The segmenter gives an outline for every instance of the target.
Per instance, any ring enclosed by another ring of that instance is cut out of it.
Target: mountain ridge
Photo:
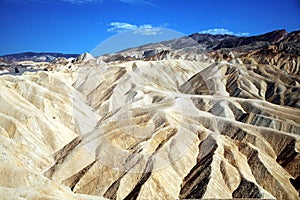
[[[67,58],[75,58],[79,56],[81,54],[69,54],[50,52],[23,52],[21,53],[9,54],[0,56],[0,59],[9,62],[30,61],[41,62],[49,62],[55,59],[56,58],[62,57]]]
[[[191,47],[195,47],[199,48],[199,44],[204,46],[202,52],[227,48],[234,48],[245,45],[249,45],[255,42],[267,42],[270,44],[277,43],[285,39],[287,43],[290,40],[295,40],[297,37],[299,40],[300,30],[288,33],[285,29],[281,29],[253,36],[238,36],[226,34],[211,34],[195,33],[179,38],[161,42],[155,43],[146,44],[136,47],[128,48],[112,54],[118,54],[127,52],[131,50],[137,49],[140,51],[145,48],[151,49],[160,48],[164,48],[168,47],[174,50],[179,50],[185,48]],[[70,54],[51,52],[23,52],[21,53],[9,54],[0,56],[0,59],[8,62],[29,61],[35,61],[40,62],[44,61],[49,62],[55,59],[60,57],[67,58],[76,58],[81,54]],[[297,55],[299,55],[299,50],[294,48]]]
[[[278,42],[282,39],[286,37],[290,34],[299,33],[299,31],[294,31],[289,33],[285,29],[277,30],[253,36],[239,36],[224,34],[212,34],[194,33],[187,36],[184,36],[180,38],[174,39],[168,41],[164,41],[157,43],[146,44],[135,48],[137,48],[140,50],[143,48],[155,45],[155,44],[159,45],[161,44],[176,50],[184,48],[176,43],[182,43],[186,47],[196,46],[196,43],[193,43],[189,46],[188,39],[191,39],[199,44],[210,43],[206,45],[209,47],[214,46],[219,43],[217,47],[211,49],[207,47],[207,50],[217,50],[221,48],[231,48],[244,45],[248,45],[254,42],[265,41],[271,43]],[[128,50],[135,49],[133,48],[128,48],[119,52],[124,52]],[[221,42],[229,43],[233,43],[228,46]]]

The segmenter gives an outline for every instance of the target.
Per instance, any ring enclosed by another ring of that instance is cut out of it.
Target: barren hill
[[[86,53],[75,60],[58,59],[42,66],[39,72],[26,72],[20,76],[6,75],[0,76],[1,89],[0,126],[0,194],[7,199],[181,199],[219,199],[242,198],[287,199],[299,199],[300,155],[300,95],[299,56],[297,49],[299,45],[298,32],[290,33],[280,31],[251,38],[237,38],[233,36],[190,35],[181,40],[193,39],[196,43],[179,48],[164,49],[170,41],[159,44],[159,48],[152,44],[151,48],[144,46],[104,57],[93,58]],[[203,44],[207,45],[208,40],[214,42],[203,50]],[[226,40],[233,41],[228,48]]]

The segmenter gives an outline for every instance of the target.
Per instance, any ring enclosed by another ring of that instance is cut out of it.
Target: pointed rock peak
[[[75,62],[87,62],[87,61],[95,59],[90,53],[89,53],[86,52],[82,54],[75,59]]]

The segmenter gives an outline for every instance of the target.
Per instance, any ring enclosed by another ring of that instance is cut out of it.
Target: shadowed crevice
[[[300,196],[300,176],[298,176],[298,177],[294,179],[290,178],[290,181],[291,183],[298,192],[299,198]]]
[[[72,151],[77,147],[80,142],[81,144],[82,138],[80,137],[76,137],[76,138],[71,141],[71,142],[66,145],[60,150],[56,153],[55,154],[54,159],[55,157],[55,163],[51,168],[47,170],[44,174],[46,177],[51,179],[52,177],[55,173],[59,167],[64,161],[68,156],[70,156]]]
[[[73,192],[76,185],[81,179],[88,171],[96,162],[97,161],[94,161],[79,172],[70,177],[62,182],[64,184],[71,188],[71,189]]]
[[[237,189],[233,192],[232,197],[235,198],[261,198],[262,196],[259,189],[254,183],[249,181],[244,178],[243,177]]]
[[[180,196],[180,199],[201,198],[202,198],[206,190],[210,177],[209,177],[211,173],[211,166],[210,166],[213,160],[214,151],[217,149],[217,144],[215,140],[212,136],[208,136],[204,141],[199,144],[199,154],[197,159],[197,163],[191,170],[187,176],[185,177],[181,186]]]
[[[298,154],[295,150],[295,146],[296,140],[292,140],[289,144],[286,145],[284,149],[280,152],[276,160],[280,165],[284,167],[292,161]]]
[[[124,199],[125,200],[137,199],[138,196],[140,192],[141,188],[146,181],[148,180],[151,175],[153,168],[153,159],[152,161],[153,154],[148,160],[141,177],[137,184],[136,185],[133,189]]]

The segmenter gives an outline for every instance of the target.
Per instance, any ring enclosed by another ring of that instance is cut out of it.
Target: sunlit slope
[[[80,65],[65,67],[61,64],[52,64],[51,71],[46,72],[26,73],[21,76],[1,76],[0,114],[1,165],[1,192],[9,198],[23,197],[31,199],[35,198],[82,199],[90,197],[77,194],[91,195],[113,199],[137,199],[219,198],[250,198],[299,199],[296,183],[300,174],[299,141],[300,137],[299,80],[298,76],[271,65],[249,64],[222,61],[218,62],[204,62],[175,59],[159,61],[134,61],[115,64],[100,64],[96,59]]]

